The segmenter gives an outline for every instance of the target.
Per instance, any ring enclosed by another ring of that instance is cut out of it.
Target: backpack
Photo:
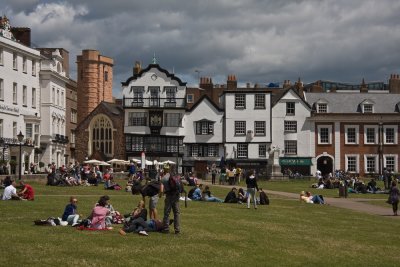
[[[260,192],[260,205],[269,205],[269,199],[265,192]]]
[[[183,185],[181,181],[180,176],[173,176],[171,174],[168,180],[168,187],[166,191],[167,192],[173,193],[176,192],[180,193],[184,192]]]
[[[156,195],[160,192],[160,184],[156,182],[152,182],[152,183],[147,184],[141,188],[141,193],[143,197],[145,196],[152,197]]]
[[[194,191],[196,190],[196,187],[192,188],[188,193],[188,198],[191,199],[193,198]]]

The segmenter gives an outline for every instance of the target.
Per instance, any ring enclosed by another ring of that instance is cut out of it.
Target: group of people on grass
[[[1,186],[4,187],[4,191],[2,196],[1,197],[2,200],[28,200],[33,201],[34,199],[35,193],[33,187],[23,181],[19,181],[19,185],[17,187],[17,183],[9,176],[5,176],[7,177],[2,181]],[[17,190],[18,187],[18,192]]]
[[[169,227],[173,222],[175,235],[180,233],[180,212],[179,199],[182,191],[172,185],[171,180],[175,178],[169,172],[169,168],[164,168],[161,176],[158,180],[142,185],[140,180],[135,175],[132,187],[132,194],[141,194],[143,198],[132,212],[118,219],[117,223],[123,222],[124,226],[120,231],[121,235],[132,232],[147,236],[149,231],[169,232]],[[102,196],[92,210],[91,215],[84,219],[77,212],[77,198],[71,196],[70,202],[65,208],[62,218],[62,220],[73,226],[80,226],[81,229],[86,229],[101,230],[112,229],[111,223],[116,223],[116,218],[121,215],[114,210],[109,201],[109,196]],[[165,194],[164,216],[162,221],[158,219],[157,204],[160,196]],[[144,201],[147,196],[149,199],[149,218],[146,217],[148,213]],[[174,215],[174,219],[170,221],[169,216],[172,209]]]

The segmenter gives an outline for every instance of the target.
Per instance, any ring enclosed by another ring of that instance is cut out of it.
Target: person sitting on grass
[[[16,185],[15,181],[11,179],[10,181],[10,185],[7,186],[4,190],[2,200],[23,200],[22,198],[18,196],[16,189]]]
[[[137,206],[130,214],[126,215],[125,214],[126,220],[126,222],[129,222],[140,217],[145,221],[147,220],[147,213],[148,213],[146,208],[145,207],[145,202],[142,200],[140,200]]]
[[[213,196],[210,191],[209,186],[205,186],[205,187],[202,193],[202,200],[203,200],[207,202],[223,202],[223,200]]]
[[[239,202],[242,202],[243,203],[247,202],[247,194],[244,190],[243,188],[239,188],[238,192],[238,196]]]
[[[106,196],[102,196],[99,200],[97,205],[92,209],[92,212],[89,218],[91,221],[91,223],[89,227],[90,228],[98,230],[108,229],[112,229],[112,227],[110,226],[106,227],[106,218],[109,214],[110,216],[110,211],[106,206],[108,201]]]
[[[72,196],[70,198],[70,203],[67,205],[66,206],[64,212],[62,216],[62,221],[64,221],[68,222],[68,225],[72,225],[73,227],[78,225],[79,216],[77,213],[77,205],[78,199]]]
[[[224,201],[224,203],[238,203],[239,201],[239,200],[236,195],[237,188],[233,187],[230,192],[229,191]]]
[[[19,196],[21,196],[21,198],[32,201],[34,200],[34,190],[31,185],[24,183],[26,182],[21,181],[19,182],[21,189],[18,193]]]
[[[192,194],[189,198],[195,201],[201,201],[202,199],[202,186],[204,185],[200,184],[194,187],[194,190]]]

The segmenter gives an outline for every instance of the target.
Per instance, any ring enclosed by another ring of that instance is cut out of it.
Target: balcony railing
[[[66,136],[58,134],[54,134],[53,137],[53,142],[64,144],[67,144],[69,141],[68,136]]]
[[[186,106],[186,98],[133,98],[124,98],[123,101],[124,108],[138,107],[153,108],[185,108]]]

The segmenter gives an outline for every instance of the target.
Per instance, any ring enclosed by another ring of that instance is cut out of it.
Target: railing
[[[18,139],[10,138],[0,138],[0,147],[9,146],[21,145],[20,144],[20,143],[24,146],[34,146],[34,145],[31,139],[29,138],[22,140],[22,142],[19,142]]]
[[[123,106],[124,108],[137,107],[144,107],[148,108],[148,107],[152,108],[152,107],[156,108],[161,107],[180,108],[184,108],[186,105],[186,98],[124,98],[123,101]]]
[[[54,134],[53,137],[53,142],[64,144],[67,144],[69,141],[68,136],[66,136],[58,134]]]

